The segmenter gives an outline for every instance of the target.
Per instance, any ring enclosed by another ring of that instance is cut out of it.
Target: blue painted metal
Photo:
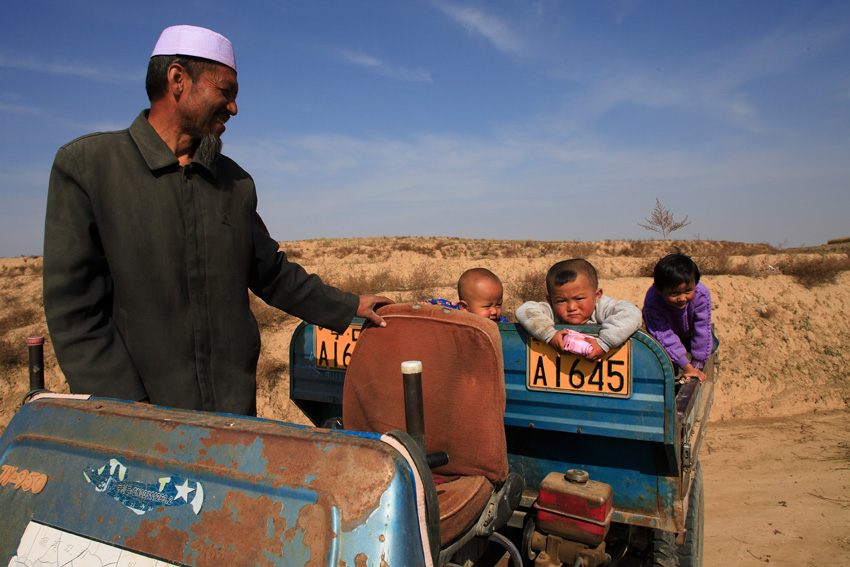
[[[373,434],[321,430],[232,415],[194,412],[109,400],[44,399],[28,403],[14,417],[0,439],[0,463],[3,471],[28,471],[48,478],[39,492],[22,483],[0,481],[0,565],[9,563],[30,520],[176,564],[196,566],[261,565],[424,565],[417,513],[414,478],[407,460]]]
[[[671,443],[676,441],[668,424],[675,418],[673,370],[668,358],[657,342],[642,332],[635,333],[631,339],[632,357],[633,393],[629,399],[566,393],[537,391],[526,389],[528,335],[519,324],[500,325],[505,363],[505,379],[507,392],[506,425],[574,433],[578,432],[622,439]],[[595,325],[570,327],[583,333],[595,335],[599,330]]]
[[[623,523],[675,531],[681,520],[688,479],[683,477],[681,461],[681,426],[676,415],[673,366],[661,346],[646,333],[639,331],[631,337],[633,393],[628,399],[621,398],[529,390],[526,386],[528,335],[519,324],[499,324],[503,349],[507,399],[505,421],[511,470],[524,476],[526,487],[536,487],[549,472],[578,468],[588,471],[592,479],[612,485],[614,492],[614,521]],[[291,397],[316,424],[332,413],[339,416],[345,372],[315,368],[312,325],[303,324],[295,331],[290,348],[290,373]],[[570,326],[576,330],[593,336],[599,331],[597,326]]]

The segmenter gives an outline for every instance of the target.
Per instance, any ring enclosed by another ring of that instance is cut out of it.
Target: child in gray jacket
[[[585,259],[573,259],[556,263],[548,271],[546,280],[547,290],[547,302],[526,302],[518,308],[515,314],[518,321],[532,336],[551,345],[559,352],[566,352],[565,339],[569,333],[568,329],[555,330],[555,324],[581,325],[586,324],[599,324],[601,328],[597,337],[587,337],[583,339],[593,347],[585,356],[589,359],[596,360],[609,350],[624,343],[641,326],[641,311],[630,302],[608,298],[599,287],[596,269]]]

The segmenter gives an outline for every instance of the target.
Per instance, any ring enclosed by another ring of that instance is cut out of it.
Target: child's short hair
[[[591,263],[584,259],[578,258],[562,261],[553,265],[549,270],[546,277],[547,293],[552,296],[552,288],[557,287],[575,280],[579,274],[583,274],[587,277],[594,289],[598,287],[598,278],[596,269]]]
[[[676,252],[668,255],[658,261],[654,269],[654,286],[657,290],[661,291],[692,282],[699,283],[700,279],[700,272],[696,263],[688,256],[680,252]]]
[[[458,290],[458,296],[459,300],[465,300],[466,298],[468,287],[474,282],[482,279],[491,281],[497,283],[501,286],[501,280],[491,271],[485,268],[479,268],[467,269],[460,277],[457,284]]]

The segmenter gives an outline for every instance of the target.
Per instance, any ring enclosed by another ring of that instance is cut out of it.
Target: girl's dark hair
[[[151,57],[148,68],[146,78],[146,90],[149,100],[152,102],[160,98],[165,95],[167,87],[167,71],[171,64],[176,63],[184,67],[194,83],[205,69],[214,67],[215,63],[207,59],[189,56],[179,55],[158,55]]]
[[[677,252],[664,257],[656,265],[654,269],[654,287],[660,291],[673,288],[682,284],[686,284],[692,281],[696,284],[700,282],[700,272],[696,263],[687,255]]]

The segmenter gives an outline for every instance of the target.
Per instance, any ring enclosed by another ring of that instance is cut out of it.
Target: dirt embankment
[[[761,255],[707,257],[716,269],[702,279],[712,293],[713,318],[721,344],[719,384],[702,458],[706,497],[705,563],[708,567],[774,565],[850,565],[850,357],[850,272],[837,273],[834,282],[809,288],[799,283],[799,278],[769,269],[790,261],[788,255],[771,251]],[[455,281],[465,269],[484,265],[499,275],[506,286],[505,308],[511,315],[537,275],[542,275],[553,262],[571,256],[587,256],[599,269],[605,294],[641,305],[651,280],[646,269],[662,254],[647,243],[572,243],[582,249],[566,251],[553,243],[510,243],[421,239],[383,239],[371,248],[356,240],[284,243],[294,259],[330,282],[358,293],[374,291],[402,301],[439,297],[456,300]],[[7,425],[28,388],[26,336],[47,335],[41,304],[41,258],[0,259],[0,432]],[[288,342],[299,321],[255,302],[264,345],[259,367],[258,409],[261,417],[307,424],[305,419],[288,398]],[[49,342],[45,345],[45,382],[51,391],[68,391]],[[643,256],[622,256],[637,246],[647,249]]]

